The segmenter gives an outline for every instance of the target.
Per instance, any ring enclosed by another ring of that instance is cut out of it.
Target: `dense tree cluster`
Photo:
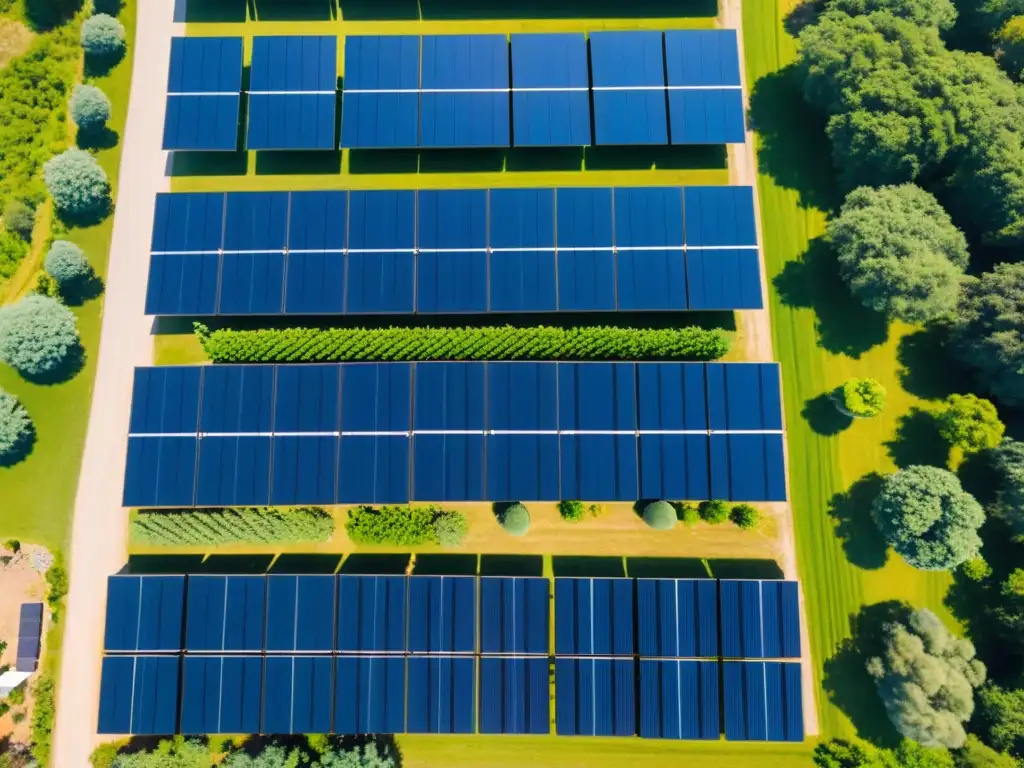
[[[970,719],[974,709],[974,689],[984,682],[986,675],[985,666],[975,658],[975,647],[967,640],[955,637],[930,610],[921,609],[911,614],[907,623],[891,622],[884,626],[884,651],[867,662],[868,673],[875,679],[877,689],[892,723],[903,736],[925,746],[962,747],[966,740],[965,722]]]
[[[350,509],[345,527],[350,540],[355,543],[372,544],[391,544],[403,546],[411,546],[429,543],[437,543],[447,547],[459,546],[468,532],[468,521],[462,512],[448,511],[435,507],[415,507],[387,505],[380,507],[361,506]]]
[[[1001,517],[1007,522],[1017,535],[1024,535],[1024,442],[1006,438],[991,453],[992,464],[998,475],[997,497],[998,501],[997,509]]]
[[[95,767],[100,760],[112,768],[208,768],[214,764],[229,768],[327,768],[397,768],[397,758],[392,749],[371,743],[360,746],[348,746],[333,738],[308,736],[306,745],[283,745],[272,742],[257,748],[229,745],[225,754],[201,741],[179,737],[161,742],[154,748],[147,750],[134,750],[129,753],[110,755],[110,749],[94,751],[92,762]]]

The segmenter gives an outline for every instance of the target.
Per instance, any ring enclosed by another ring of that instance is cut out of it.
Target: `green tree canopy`
[[[973,734],[969,734],[966,743],[956,756],[956,768],[1019,768],[1017,761],[1009,755],[995,750],[983,743]]]
[[[661,500],[649,503],[645,508],[643,514],[643,518],[647,525],[656,530],[670,530],[675,527],[677,520],[676,511],[669,502]]]
[[[894,16],[910,21],[919,26],[930,26],[945,30],[952,28],[957,18],[956,8],[950,0],[829,0],[826,5],[827,10],[841,12],[852,16],[869,14],[876,11],[888,11]]]
[[[828,237],[836,252],[843,275],[853,294],[868,307],[891,317],[915,323],[928,321],[947,314],[955,309],[962,277],[969,260],[966,239],[932,195],[912,184],[874,189],[866,187],[857,188],[846,197],[839,216],[829,223]]]
[[[878,381],[870,378],[851,378],[842,385],[837,393],[842,410],[846,411],[849,415],[860,418],[871,418],[882,412],[885,403],[886,391]]]
[[[14,395],[0,389],[0,466],[5,466],[21,457],[27,445],[32,441],[34,434],[34,428],[29,414]]]
[[[1007,264],[996,264],[993,271],[966,282],[951,328],[951,349],[956,358],[974,371],[979,385],[986,391],[1008,406],[1024,404],[1024,263]]]
[[[974,646],[968,640],[955,637],[930,610],[920,609],[912,613],[907,623],[891,622],[884,626],[884,653],[867,661],[867,671],[875,680],[877,689],[891,722],[903,736],[925,747],[961,747],[966,741],[965,722],[971,717],[974,707],[973,691],[984,681],[986,673],[984,665],[976,659]]]
[[[999,480],[997,492],[998,496],[997,512],[1011,526],[1018,535],[1024,535],[1024,443],[1010,438],[1005,438],[991,453],[992,463]]]
[[[100,60],[115,60],[124,54],[126,43],[126,33],[122,24],[115,18],[107,14],[99,13],[92,16],[82,24],[81,33],[81,43],[87,57]]]
[[[500,520],[502,526],[510,535],[517,536],[523,536],[528,532],[531,521],[530,515],[526,507],[521,504],[517,503],[509,506],[502,513]]]
[[[996,407],[989,401],[971,394],[953,394],[946,399],[944,406],[938,417],[939,431],[943,438],[953,447],[961,450],[965,453],[972,453],[996,447],[1001,441],[1005,428],[999,417]]]
[[[103,215],[107,211],[110,201],[110,186],[105,172],[94,157],[87,152],[76,148],[71,148],[47,161],[43,168],[44,180],[58,210],[62,215],[76,219],[89,219]]]
[[[16,303],[0,309],[0,359],[23,374],[32,377],[44,376],[55,373],[79,349],[79,339],[75,315],[66,307],[52,298],[30,294]]]
[[[964,491],[956,475],[946,470],[928,466],[910,466],[884,478],[881,490],[872,507],[873,519],[888,543],[912,566],[926,570],[949,570],[976,556],[982,547],[978,531],[985,518],[983,509],[973,496]]]
[[[980,690],[977,697],[978,711],[977,720],[980,730],[986,742],[998,750],[1006,752],[1020,759],[1024,759],[1024,689],[1004,689],[994,685],[988,685]]]
[[[112,768],[210,768],[211,758],[209,749],[200,741],[177,737],[173,739],[160,742],[154,751],[143,751],[119,755],[113,761]]]
[[[76,85],[69,103],[69,111],[72,119],[80,130],[87,132],[96,131],[104,127],[109,119],[111,112],[110,101],[102,90],[94,86],[88,85]]]

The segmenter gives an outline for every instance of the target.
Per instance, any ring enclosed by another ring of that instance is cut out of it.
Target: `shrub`
[[[11,706],[18,706],[24,703],[25,699],[25,685],[20,685],[15,688],[7,695],[6,700]]]
[[[21,542],[16,539],[9,539],[3,542],[4,548],[14,553],[17,553],[21,551]]]
[[[18,459],[32,441],[34,436],[34,428],[29,414],[14,395],[0,389],[0,466],[4,466]],[[14,551],[18,550],[8,546],[9,543],[19,544],[15,539],[5,543],[5,547]]]
[[[436,536],[435,521],[441,510],[433,507],[419,508],[403,506],[384,506],[379,509],[367,506],[360,506],[349,510],[345,527],[349,537],[354,543],[369,544],[377,544],[386,543],[405,546],[417,545],[434,541]]]
[[[721,331],[692,327],[657,329],[641,329],[606,327],[512,327],[448,328],[426,327],[361,329],[357,328],[291,328],[252,330],[219,329],[211,332],[198,323],[195,329],[205,351],[215,362],[330,362],[356,360],[642,360],[650,359],[711,360],[722,356],[729,350],[729,341]]]
[[[503,527],[510,535],[517,536],[523,536],[528,532],[530,525],[530,516],[526,507],[521,504],[517,503],[511,505],[504,510],[501,516],[500,522]]]
[[[123,55],[126,44],[126,34],[123,25],[115,18],[107,14],[99,13],[86,20],[82,25],[81,32],[81,44],[87,57],[99,61],[105,61],[116,60]]]
[[[989,401],[971,394],[962,395],[952,394],[946,400],[943,408],[938,417],[938,424],[940,433],[950,446],[967,454],[997,447],[1002,439],[1005,427],[999,418],[995,405]]]
[[[14,304],[0,309],[0,359],[24,375],[37,377],[56,373],[79,349],[79,339],[75,316],[68,308],[52,298],[31,294]]]
[[[987,685],[980,690],[977,697],[978,713],[976,720],[977,729],[987,743],[1002,751],[1008,752],[1018,758],[1024,758],[1024,688],[1010,688],[1004,689],[994,685]]]
[[[56,622],[60,620],[61,602],[67,594],[69,587],[69,582],[64,559],[62,553],[57,552],[51,565],[44,576],[48,586],[46,601]]]
[[[81,149],[71,148],[47,161],[43,169],[45,185],[53,198],[58,212],[68,219],[87,221],[100,217],[108,211],[110,202],[110,186],[105,172],[92,155]]]
[[[35,211],[20,200],[14,199],[7,204],[3,214],[4,224],[7,230],[16,234],[27,242],[31,242],[35,221]]]
[[[88,133],[95,132],[104,128],[111,115],[111,103],[103,91],[95,86],[87,85],[76,85],[69,103],[69,111],[72,119],[81,131]]]
[[[582,520],[585,512],[585,506],[583,502],[578,500],[563,500],[558,503],[560,515],[565,521],[576,522]]]
[[[840,388],[837,394],[841,408],[851,416],[859,418],[871,418],[882,412],[886,396],[886,392],[880,383],[873,379],[867,378],[852,378],[844,383]]]
[[[735,525],[742,529],[747,530],[755,528],[758,524],[760,520],[760,512],[754,507],[748,504],[737,504],[732,509],[730,513],[730,518]]]
[[[456,547],[461,546],[468,532],[469,526],[467,518],[463,513],[455,511],[444,511],[437,514],[434,522],[435,538],[442,547]]]
[[[713,524],[720,524],[729,518],[730,510],[726,502],[719,500],[703,501],[699,507],[700,517],[706,522]]]
[[[661,500],[649,503],[645,508],[643,514],[643,518],[647,525],[656,530],[670,530],[675,527],[677,520],[676,511],[669,502]]]
[[[701,518],[700,512],[698,506],[692,503],[684,503],[682,507],[682,520],[685,525],[692,526],[699,522]]]
[[[0,232],[0,279],[5,279],[12,276],[29,251],[29,247],[25,240],[17,234],[5,230]]]
[[[52,677],[45,675],[37,679],[34,690],[34,698],[31,728],[31,752],[36,761],[41,765],[48,765],[50,756],[55,714],[55,684]]]
[[[125,741],[116,741],[102,744],[94,749],[89,758],[91,768],[113,768],[114,761],[120,751],[128,743]]]
[[[964,576],[970,580],[976,582],[980,582],[992,575],[992,568],[984,558],[979,556],[968,560],[961,564],[960,569]]]
[[[71,242],[63,240],[55,240],[45,258],[44,263],[46,271],[57,283],[63,292],[79,290],[93,277],[93,270],[84,253],[80,247]]]
[[[32,292],[37,295],[43,296],[60,300],[60,289],[56,280],[44,270],[40,270],[36,275],[36,280]]]
[[[140,512],[131,519],[130,526],[132,537],[147,544],[175,546],[327,541],[334,533],[334,519],[329,513],[317,507],[280,508],[249,507],[248,508],[172,510],[155,512]]]

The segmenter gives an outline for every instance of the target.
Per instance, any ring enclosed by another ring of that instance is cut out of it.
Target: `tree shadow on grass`
[[[892,747],[900,742],[901,737],[888,718],[874,682],[866,670],[866,661],[883,650],[883,626],[889,622],[905,620],[912,610],[909,605],[894,600],[866,606],[850,620],[851,636],[843,641],[836,652],[824,664],[823,687],[831,702],[841,709],[852,721],[860,737],[880,747]]]
[[[755,83],[750,96],[749,122],[760,138],[758,153],[759,170],[767,174],[782,188],[797,190],[801,207],[831,211],[837,209],[841,199],[832,160],[831,147],[825,131],[825,120],[804,101],[800,76],[794,64],[761,78]]]
[[[34,450],[37,438],[36,428],[34,422],[30,422],[28,428],[25,433],[18,438],[8,451],[0,455],[0,468],[6,468],[15,466],[28,458]]]
[[[61,294],[66,306],[80,306],[91,300],[99,297],[105,289],[104,280],[94,272],[76,284],[61,288]]]
[[[835,522],[835,533],[842,541],[845,554],[850,563],[862,569],[873,570],[883,567],[888,559],[888,546],[871,517],[871,507],[881,488],[882,476],[876,473],[871,473],[858,480],[844,492],[835,494],[829,501],[829,514]]]
[[[56,214],[60,221],[69,227],[77,227],[86,228],[98,224],[107,218],[113,211],[113,200],[109,197],[109,186],[106,197],[92,208],[79,212],[73,212],[57,209]]]
[[[902,367],[899,372],[900,382],[906,391],[924,399],[937,400],[964,389],[963,383],[971,381],[968,374],[953,361],[948,353],[948,328],[939,324],[932,324],[926,328],[906,335],[900,339],[896,355]]]
[[[788,262],[773,281],[783,303],[788,306],[812,309],[816,315],[816,328],[819,346],[832,353],[843,354],[856,359],[876,345],[884,343],[888,337],[888,321],[884,316],[867,308],[852,296],[839,274],[838,262],[833,251],[823,237],[812,240],[802,259]]]
[[[79,148],[87,150],[101,150],[113,148],[117,145],[120,139],[120,134],[116,131],[104,125],[102,128],[90,130],[77,129],[76,138],[76,143]]]
[[[127,48],[125,45],[119,52],[109,55],[85,55],[84,70],[87,77],[102,77],[106,75],[124,59],[127,53]]]
[[[813,431],[821,436],[832,436],[838,434],[848,428],[853,422],[853,418],[840,411],[837,407],[833,396],[835,392],[829,391],[805,401],[801,414]]]
[[[925,465],[946,468],[949,454],[948,446],[939,433],[938,424],[934,414],[919,408],[912,408],[910,412],[901,418],[897,427],[896,436],[885,444],[891,458],[898,467],[903,468],[914,465]]]

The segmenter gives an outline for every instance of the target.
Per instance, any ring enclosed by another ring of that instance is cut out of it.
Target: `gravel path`
[[[96,734],[107,576],[121,569],[126,560],[127,518],[121,503],[133,372],[134,366],[152,364],[151,320],[143,314],[155,194],[170,187],[164,173],[165,154],[161,149],[165,108],[164,99],[173,23],[173,0],[143,0],[139,1],[130,100],[122,154],[97,369],[85,447],[74,510],[70,556],[70,588],[67,604],[52,764],[64,768],[86,768],[90,752],[99,740]]]

